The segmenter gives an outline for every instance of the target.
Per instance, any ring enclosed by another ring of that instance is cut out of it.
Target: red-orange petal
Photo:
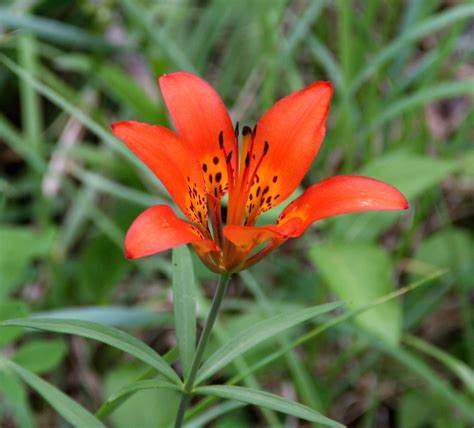
[[[258,170],[258,180],[254,183],[252,191],[254,200],[259,186],[261,194],[266,188],[265,197],[257,196],[258,203],[262,203],[259,213],[263,212],[285,200],[294,191],[301,181],[309,168],[319,149],[325,134],[325,123],[333,91],[331,82],[315,82],[309,86],[284,97],[268,110],[257,123],[254,152],[257,160],[260,154],[264,152],[267,143],[268,150]]]
[[[182,211],[193,221],[202,224],[207,228],[207,210],[204,184],[200,167],[190,147],[185,144],[171,131],[159,125],[155,126],[133,121],[122,121],[112,125],[112,131],[120,139],[150,168],[161,181]]]
[[[301,220],[297,218],[294,218],[282,225],[254,226],[229,225],[224,228],[224,233],[227,239],[235,245],[241,253],[250,253],[253,249],[267,241],[272,239],[278,241],[283,241],[297,233],[302,228]]]
[[[400,210],[409,208],[408,202],[400,191],[386,183],[368,177],[352,176],[335,176],[315,184],[307,189],[302,195],[287,206],[282,213],[276,225],[256,227],[246,226],[227,226],[224,230],[225,236],[243,252],[249,251],[268,240],[274,240],[276,245],[287,239],[301,236],[308,227],[314,222],[324,218],[347,213],[378,210]]]
[[[403,210],[409,208],[408,202],[402,193],[391,185],[371,178],[359,176],[335,176],[310,186],[307,190],[284,209],[278,221],[278,228],[284,227],[289,220],[296,218],[301,219],[301,227],[292,233],[291,237],[301,236],[309,225],[318,220],[336,215],[364,211],[397,210]]]
[[[226,108],[220,97],[210,84],[197,76],[186,72],[178,72],[162,76],[159,80],[161,91],[166,104],[180,137],[191,146],[193,151],[203,170],[207,189],[209,193],[222,195],[227,190],[228,182],[227,174],[226,155],[236,157],[237,153],[229,154],[234,148],[235,137],[232,123]]]
[[[165,205],[159,205],[149,208],[139,215],[128,230],[125,240],[125,252],[127,258],[132,259],[148,256],[183,244],[199,242],[202,249],[207,248],[211,251],[218,251],[218,249],[212,240],[205,239],[196,227],[185,221],[178,218],[169,206]]]

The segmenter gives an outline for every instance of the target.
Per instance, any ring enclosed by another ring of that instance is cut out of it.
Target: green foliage
[[[341,298],[346,301],[351,309],[361,307],[393,291],[394,287],[392,275],[393,267],[390,259],[387,253],[373,245],[354,243],[347,243],[339,244],[328,242],[316,244],[310,251],[315,264],[329,287]],[[399,341],[401,325],[401,314],[399,304],[395,299],[359,316],[354,320],[360,325],[385,340],[395,344]]]
[[[159,75],[182,69],[200,74],[220,92],[234,119],[251,126],[275,100],[316,80],[331,80],[335,88],[324,145],[297,195],[313,182],[337,174],[362,174],[386,181],[404,192],[411,206],[407,213],[369,212],[328,219],[232,281],[199,379],[226,385],[199,386],[196,393],[205,395],[193,402],[184,418],[189,427],[275,426],[302,425],[294,417],[333,425],[321,415],[336,415],[338,421],[355,426],[376,426],[389,413],[391,427],[472,426],[473,417],[474,317],[472,313],[474,262],[472,191],[474,185],[472,39],[473,4],[469,2],[412,1],[402,2],[228,0],[158,2],[135,0],[91,2],[38,2],[11,2],[0,7],[0,321],[0,357],[0,426],[36,427],[39,420],[61,426],[58,415],[75,426],[129,426],[168,426],[174,419],[182,381],[189,373],[196,342],[216,280],[185,247],[132,263],[123,257],[123,238],[132,220],[143,208],[162,203],[173,204],[155,176],[109,131],[111,122],[131,119],[172,126],[155,82]],[[334,296],[346,305],[335,314],[324,313]],[[263,224],[275,221],[284,204],[262,215]],[[46,332],[60,332],[94,339],[63,340]],[[120,354],[116,348],[138,359],[133,365]],[[77,378],[71,364],[87,376]],[[73,401],[58,389],[75,393]],[[281,397],[294,397],[302,406]],[[262,408],[243,407],[250,402]]]

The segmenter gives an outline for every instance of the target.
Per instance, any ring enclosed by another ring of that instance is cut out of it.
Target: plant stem
[[[231,277],[231,273],[225,273],[220,276],[210,310],[195,353],[193,358],[189,375],[185,382],[180,404],[178,410],[175,424],[175,428],[181,428],[185,412],[193,391],[194,383],[201,361],[204,352],[210,337],[211,332],[220,307],[224,297]]]

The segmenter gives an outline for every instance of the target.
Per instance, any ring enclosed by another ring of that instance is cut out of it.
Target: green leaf
[[[433,345],[417,337],[409,335],[405,335],[403,339],[405,343],[423,353],[432,357],[448,368],[450,370],[464,383],[465,387],[471,395],[474,395],[474,370],[464,363],[452,355],[445,352]]]
[[[93,339],[121,350],[132,355],[151,366],[168,379],[174,383],[181,384],[180,379],[167,362],[151,348],[144,343],[134,337],[114,328],[87,321],[70,320],[60,319],[30,319],[26,318],[1,322],[0,326],[18,326],[62,333],[71,334]]]
[[[6,300],[1,302],[0,303],[0,321],[7,320],[13,318],[24,317],[28,315],[29,311],[28,305],[22,302],[13,300]],[[15,327],[7,327],[1,329],[0,340],[0,347],[1,347],[13,341],[22,334],[21,328]]]
[[[251,327],[239,333],[226,343],[207,359],[198,372],[196,384],[198,384],[231,362],[236,358],[255,346],[268,339],[288,329],[304,322],[319,315],[324,314],[342,306],[342,302],[335,302],[303,309],[292,313],[287,313],[278,315],[257,323]]]
[[[472,287],[472,279],[474,275],[474,267],[472,263],[474,259],[474,240],[468,231],[458,228],[446,228],[430,236],[421,243],[417,249],[413,258],[414,269],[416,268],[415,263],[419,266],[420,273],[424,273],[441,268],[448,268],[453,276],[463,285],[467,287]]]
[[[0,356],[0,409],[4,409],[5,407],[11,411],[19,427],[24,428],[35,428],[36,426],[33,419],[32,413],[29,406],[27,392],[24,385],[18,377],[7,364],[9,363]]]
[[[30,16],[22,14],[13,13],[7,8],[2,7],[0,10],[0,23],[9,28],[16,30],[20,29],[27,30],[46,40],[58,43],[64,46],[82,47],[91,50],[117,49],[117,46],[107,43],[104,38],[95,36],[88,33],[79,28],[55,20],[34,16]],[[123,44],[119,47],[123,49]]]
[[[177,344],[183,368],[185,379],[188,376],[195,351],[196,337],[196,296],[194,280],[193,262],[189,251],[186,246],[181,246],[173,249],[172,257],[173,271],[173,302],[174,316],[176,328]]]
[[[5,296],[21,284],[29,265],[35,257],[45,256],[50,249],[54,239],[55,233],[54,229],[50,228],[40,232],[27,227],[1,225],[0,228],[0,259],[0,297]]]
[[[171,320],[170,316],[167,312],[163,313],[155,312],[144,308],[113,305],[111,306],[96,306],[74,307],[35,313],[31,318],[80,320],[89,321],[109,326],[127,328],[135,328],[153,325],[154,326],[161,325]],[[8,318],[17,318],[17,316]]]
[[[105,426],[93,415],[62,392],[33,373],[10,361],[8,364],[19,377],[47,401],[57,411],[69,422],[76,427],[93,428],[105,428]]]
[[[177,391],[181,391],[181,388],[174,384],[165,381],[163,380],[151,379],[149,380],[142,380],[138,381],[128,384],[121,388],[108,398],[105,404],[102,407],[100,411],[107,412],[109,407],[115,407],[115,402],[130,394],[133,394],[139,391],[147,390],[162,389],[167,389]]]
[[[315,265],[330,288],[341,298],[348,302],[349,308],[354,309],[370,303],[382,296],[394,290],[392,275],[393,268],[389,257],[385,251],[369,244],[320,242],[311,249],[310,254]],[[357,317],[356,321],[360,326],[392,343],[398,343],[401,329],[401,313],[398,301],[392,300]]]
[[[373,340],[372,345],[392,357],[409,370],[425,381],[426,385],[430,389],[440,397],[449,405],[461,411],[471,423],[474,422],[474,406],[472,406],[472,402],[467,396],[462,394],[455,390],[452,386],[427,364],[422,360],[407,350],[400,347],[396,347],[385,341],[377,341]]]
[[[241,401],[246,403],[263,407],[284,413],[293,416],[309,421],[332,427],[343,427],[344,425],[330,419],[308,407],[298,403],[267,392],[236,386],[215,385],[211,386],[199,387],[195,389],[196,394],[209,395],[232,400]]]
[[[26,343],[15,353],[13,360],[21,366],[35,373],[44,373],[56,367],[60,363],[64,356],[67,348],[62,340],[38,340]]]
[[[361,170],[359,174],[384,181],[400,190],[405,196],[413,207],[414,199],[441,182],[445,177],[456,170],[460,166],[456,162],[444,160],[437,160],[405,152],[398,152],[381,157],[370,163]],[[404,215],[400,212],[363,212],[342,216],[334,219],[334,226],[332,233],[339,238],[369,241],[374,240],[388,227]]]
[[[175,417],[179,403],[179,393],[175,391],[178,387],[165,381],[154,379],[156,383],[161,382],[162,388],[157,385],[153,388],[132,389],[135,384],[137,377],[144,373],[141,365],[124,364],[107,372],[104,381],[105,394],[112,397],[101,408],[96,416],[102,418],[109,414],[108,420],[114,428],[149,427],[170,427]],[[124,390],[128,389],[128,393]]]

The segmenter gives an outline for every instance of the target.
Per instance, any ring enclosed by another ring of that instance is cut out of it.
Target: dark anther
[[[251,133],[252,131],[250,127],[246,126],[244,126],[242,133],[243,136],[245,136]]]
[[[207,164],[204,163],[202,166],[203,172],[207,172]]]
[[[274,176],[273,179],[273,183],[276,183],[278,179],[278,176]]]
[[[219,172],[215,174],[215,180],[218,184],[221,180],[222,176],[221,172]]]
[[[269,145],[268,141],[265,141],[264,149],[263,154],[264,155],[266,155],[268,151],[269,147]]]
[[[232,157],[232,152],[233,154],[232,150],[231,153],[230,151],[226,158],[226,163],[228,164],[230,161]]]
[[[219,162],[219,159],[216,155],[213,159],[213,162],[216,166]]]
[[[221,130],[219,134],[219,148],[222,149],[223,147],[223,141],[224,143],[223,136],[223,131]]]
[[[209,174],[209,180],[212,185],[213,179],[213,178],[212,174]]]
[[[237,136],[238,138],[239,132],[239,122],[237,121],[235,128],[234,134],[236,138]]]
[[[249,166],[250,156],[249,158],[249,153],[247,153],[245,160],[245,167],[248,167]]]
[[[253,129],[253,136],[255,137],[257,130],[257,125],[256,123]]]

